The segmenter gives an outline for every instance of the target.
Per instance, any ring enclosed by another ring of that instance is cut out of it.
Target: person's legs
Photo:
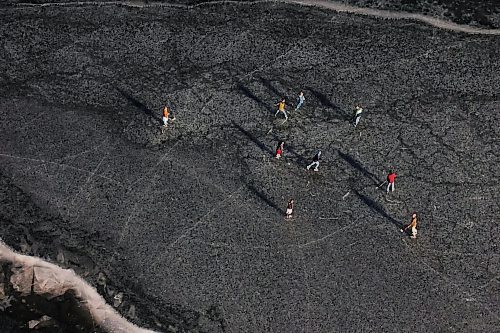
[[[390,187],[391,187],[391,183],[389,182],[387,186],[386,192],[389,193]]]
[[[309,170],[315,163],[316,162],[312,162],[311,164],[307,166],[307,170]]]
[[[275,114],[275,118],[277,116],[280,111],[279,108]]]
[[[287,114],[285,110],[281,111],[283,112],[285,116],[285,120],[288,120],[288,118]]]
[[[314,171],[318,171],[319,165],[320,164],[319,161],[316,161],[315,163],[314,161],[315,167]]]
[[[295,109],[295,111],[299,110],[303,103],[304,102],[299,99],[298,103]]]
[[[394,182],[390,184],[392,184],[392,193],[395,189],[395,183]]]
[[[357,116],[355,120],[355,124],[354,126],[355,128],[358,124],[360,120],[361,116]]]
[[[168,123],[168,118],[166,117],[164,117],[162,118],[163,122],[163,126],[166,127],[167,127]]]
[[[411,238],[415,239],[417,236],[417,231],[416,227],[412,227],[412,234]]]

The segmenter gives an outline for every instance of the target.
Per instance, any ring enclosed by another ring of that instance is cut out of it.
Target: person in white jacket
[[[355,108],[354,124],[354,127],[356,127],[360,121],[363,110],[358,104]]]

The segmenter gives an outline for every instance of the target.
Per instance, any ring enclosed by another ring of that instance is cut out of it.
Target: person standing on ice
[[[282,157],[284,148],[284,143],[282,140],[278,145],[276,149],[276,153],[275,158],[280,159]]]
[[[288,219],[292,218],[293,215],[294,201],[293,199],[290,199],[288,203],[285,217]]]
[[[358,104],[355,108],[355,114],[353,123],[355,128],[356,128],[361,118],[361,117],[363,110]]]
[[[285,116],[285,121],[289,119],[288,118],[287,114],[285,110],[285,99],[283,99],[275,106],[278,106],[278,109],[275,115],[275,118],[281,111]]]
[[[407,229],[411,228],[411,236],[409,236],[413,239],[416,239],[417,233],[417,214],[415,211],[412,215],[412,219],[409,225],[408,225],[403,229],[399,230],[404,233]]]
[[[387,188],[386,193],[389,193],[389,191],[392,187],[392,189],[391,191],[393,192],[395,188],[395,185],[394,185],[397,174],[391,170],[390,170],[388,175],[387,178],[388,185]]]
[[[295,110],[296,111],[298,111],[301,107],[303,104],[305,100],[305,99],[303,91],[300,91],[299,96],[297,98],[297,104]]]
[[[314,169],[314,171],[318,171],[319,165],[320,164],[321,150],[319,150],[313,158],[312,163],[306,167],[308,171],[312,166],[316,167]]]
[[[163,123],[163,127],[166,128],[168,125],[169,115],[170,111],[168,107],[169,106],[165,106],[163,110],[163,115],[162,119]]]

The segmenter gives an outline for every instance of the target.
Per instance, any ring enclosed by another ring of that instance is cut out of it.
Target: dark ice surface
[[[96,286],[99,272],[111,283],[100,292],[112,303],[113,289],[125,292],[125,302],[117,309],[138,325],[167,332],[500,332],[500,294],[499,205],[500,37],[455,33],[404,20],[393,21],[280,3],[242,4],[233,3],[184,8],[79,5],[38,7],[5,7],[0,10],[0,230],[2,239],[13,248],[54,261],[63,252],[62,266],[71,267]],[[420,214],[418,239],[413,241],[399,231],[415,210]],[[159,118],[165,102],[172,106],[176,119],[162,135]],[[383,182],[389,169],[397,171],[396,191],[386,197]],[[274,118],[276,102],[286,96],[290,119]],[[319,172],[306,172],[305,167],[319,148],[323,153]],[[356,130],[350,123],[357,102],[366,109]],[[289,222],[282,217],[290,197],[295,199],[295,217]],[[299,112],[289,110],[301,88],[307,100]],[[272,159],[277,140],[285,140],[284,160]]]

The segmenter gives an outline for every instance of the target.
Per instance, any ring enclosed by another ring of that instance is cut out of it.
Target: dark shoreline
[[[159,300],[146,295],[133,276],[122,275],[116,281],[102,273],[109,270],[101,267],[91,257],[98,258],[97,254],[92,255],[87,250],[90,243],[96,248],[106,246],[101,237],[89,237],[76,230],[64,230],[67,222],[59,216],[54,216],[38,206],[23,190],[18,187],[7,177],[0,173],[0,190],[1,206],[9,209],[0,214],[0,225],[2,240],[19,253],[39,257],[67,269],[72,269],[80,276],[85,278],[106,300],[108,304],[116,303],[115,296],[119,293],[124,294],[123,301],[115,307],[126,319],[144,328],[163,331],[171,326],[185,333],[198,326],[199,320],[219,322],[223,326],[223,321],[216,311],[207,315],[177,306],[163,303]],[[45,297],[37,295],[22,297],[11,289],[9,280],[13,266],[3,265],[0,277],[4,278],[4,286],[12,298],[11,304],[0,316],[0,327],[9,328],[1,333],[16,333],[33,332],[25,326],[30,320],[35,320],[47,314],[56,321],[54,326],[37,330],[37,332],[66,333],[87,332],[106,333],[97,326],[92,326],[88,319],[74,311],[78,306],[79,301],[70,293],[49,300]]]

